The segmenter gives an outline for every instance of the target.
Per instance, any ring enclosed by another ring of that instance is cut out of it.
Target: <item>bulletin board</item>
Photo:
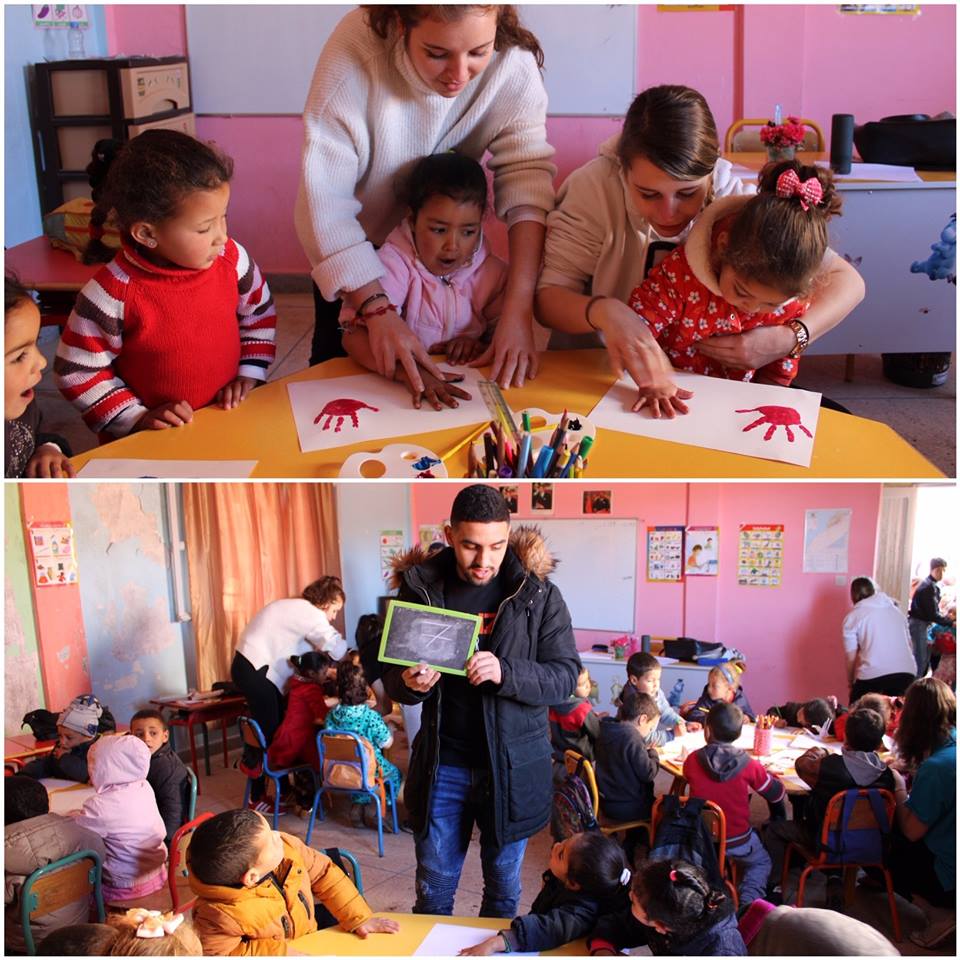
[[[302,114],[312,74],[323,44],[341,18],[355,7],[350,5],[185,4],[187,40],[194,108],[198,114]],[[635,5],[533,4],[519,6],[521,20],[538,38],[545,54],[544,78],[551,115],[624,115],[636,91],[635,64],[637,29]]]

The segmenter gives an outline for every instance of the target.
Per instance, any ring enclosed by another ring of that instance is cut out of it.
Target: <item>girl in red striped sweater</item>
[[[124,236],[122,249],[80,292],[61,339],[54,367],[60,391],[78,408],[90,429],[113,438],[144,429],[165,429],[189,423],[195,409],[213,403],[226,410],[234,407],[263,379],[275,355],[276,318],[271,294],[254,261],[225,231],[233,161],[206,144],[175,130],[149,130],[124,145],[111,166],[97,206],[102,212],[111,210]]]

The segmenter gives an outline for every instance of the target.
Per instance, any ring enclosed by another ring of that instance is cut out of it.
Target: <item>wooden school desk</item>
[[[331,450],[301,454],[286,387],[289,382],[357,374],[364,370],[351,359],[334,359],[257,388],[235,410],[201,409],[188,426],[159,431],[143,431],[75,456],[72,461],[78,470],[91,458],[259,460],[252,475],[257,478],[338,477],[340,466],[350,453],[364,450],[375,451],[392,442],[418,442],[440,455],[471,434],[474,428],[466,427],[360,443]],[[729,478],[940,477],[941,473],[887,425],[821,408],[815,447],[810,468],[629,435],[600,428],[585,477]],[[506,400],[515,411],[530,406],[558,412],[565,408],[587,415],[614,382],[604,350],[551,351],[541,355],[540,375],[523,388],[505,391]],[[451,478],[465,476],[468,452],[465,447],[446,463]],[[410,421],[414,424],[417,412],[410,407]]]
[[[15,272],[23,286],[38,293],[41,310],[45,322],[63,324],[72,308],[77,294],[84,285],[103,265],[99,264],[86,265],[80,262],[69,252],[53,247],[47,237],[41,236],[4,250],[6,268]]]
[[[831,219],[828,226],[831,248],[854,263],[866,283],[866,298],[837,326],[810,346],[809,354],[854,354],[952,352],[956,346],[956,287],[945,280],[932,281],[924,273],[911,273],[911,263],[926,260],[956,209],[956,171],[916,171],[921,182],[840,179],[836,182],[843,202],[842,216]],[[763,152],[725,154],[733,164],[758,171],[767,160]],[[803,151],[797,155],[802,164],[828,159],[828,154]]]
[[[290,942],[288,953],[317,956],[411,956],[436,923],[488,928],[492,934],[509,925],[509,921],[499,918],[487,918],[404,914],[377,912],[374,916],[396,920],[400,925],[400,931],[394,934],[372,934],[363,939],[344,931],[338,926],[318,931]],[[587,952],[585,938],[542,953],[546,956],[586,956]]]
[[[40,781],[47,790],[49,799],[49,812],[65,815],[81,809],[87,798],[95,794],[95,789],[88,783],[67,783],[62,780],[41,777]]]
[[[57,743],[57,739],[39,741],[31,734],[19,734],[5,738],[5,760],[19,760],[25,762],[33,758],[50,752]]]

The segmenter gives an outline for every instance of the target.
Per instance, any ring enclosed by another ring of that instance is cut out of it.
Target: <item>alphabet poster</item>
[[[288,384],[288,392],[302,453],[323,450],[370,441],[423,434],[445,429],[479,424],[489,419],[490,415],[478,388],[479,374],[474,368],[456,368],[466,378],[456,385],[471,394],[471,400],[458,399],[458,408],[444,407],[437,412],[425,400],[420,410],[413,408],[409,391],[402,383],[390,381],[374,373],[337,378],[296,381]]]
[[[74,584],[78,583],[78,573],[75,555],[72,525],[68,523],[60,524],[38,524],[29,526],[29,541],[31,550],[35,584],[40,587]]]
[[[654,582],[679,582],[683,575],[683,536],[684,528],[680,526],[655,526],[647,528],[647,580]]]
[[[678,387],[693,391],[694,395],[687,403],[690,412],[671,419],[654,419],[645,409],[634,413],[631,408],[637,399],[636,385],[628,375],[614,384],[589,415],[596,426],[626,433],[810,467],[819,414],[820,394],[791,388],[729,380],[675,371],[672,378]]]
[[[784,524],[741,524],[739,530],[738,585],[747,585],[769,587],[777,587],[781,585],[782,575],[784,540]]]

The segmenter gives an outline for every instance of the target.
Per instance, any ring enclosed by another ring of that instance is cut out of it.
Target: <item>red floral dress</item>
[[[748,314],[737,309],[696,277],[687,259],[684,246],[679,246],[649,273],[644,282],[632,292],[629,304],[646,322],[675,369],[734,380],[750,381],[758,371],[728,368],[700,353],[695,343],[715,335],[736,334],[759,327],[784,325],[804,315],[809,303],[795,298],[771,313]],[[759,371],[767,382],[788,386],[797,374],[798,360],[787,357],[768,363]],[[726,225],[717,223],[713,237]]]

